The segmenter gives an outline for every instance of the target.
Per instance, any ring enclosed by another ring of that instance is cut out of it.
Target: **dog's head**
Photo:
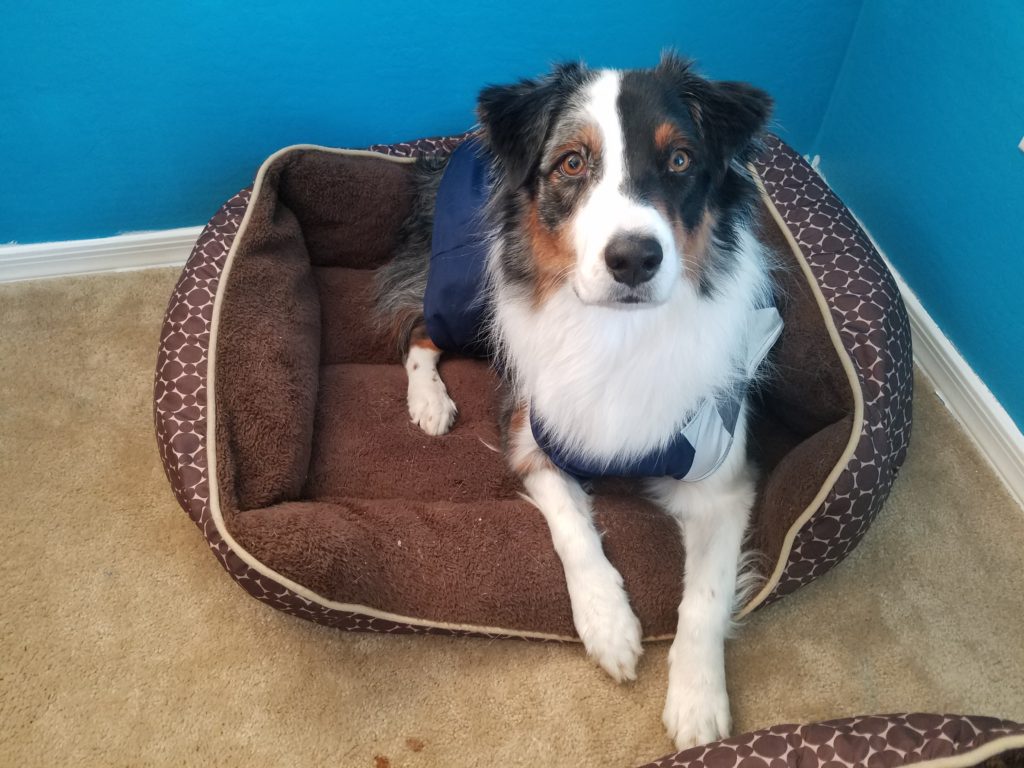
[[[690,63],[668,53],[654,70],[591,70],[579,64],[561,65],[544,78],[484,89],[479,98],[478,112],[485,140],[498,165],[505,246],[502,267],[508,279],[529,285],[538,300],[568,284],[585,305],[640,306],[664,303],[684,278],[706,293],[710,288],[718,251],[726,251],[750,194],[750,183],[738,168],[746,160],[772,109],[769,95],[746,84],[709,81],[693,72]]]

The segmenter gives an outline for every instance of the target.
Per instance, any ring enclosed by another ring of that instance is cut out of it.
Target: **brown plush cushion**
[[[453,432],[439,439],[426,436],[409,422],[405,405],[405,373],[373,322],[370,294],[373,272],[393,252],[397,231],[412,199],[408,165],[383,158],[307,149],[286,152],[268,168],[235,248],[218,321],[215,377],[217,477],[225,526],[241,547],[265,565],[327,599],[435,623],[446,623],[566,636],[575,635],[562,572],[540,513],[518,497],[518,486],[492,447],[498,444],[495,378],[484,361],[447,358],[440,369],[460,413]],[[765,571],[773,570],[788,529],[809,504],[843,454],[853,427],[853,396],[813,295],[774,220],[762,215],[762,235],[780,255],[781,306],[787,326],[773,356],[778,374],[763,392],[750,443],[764,471],[752,525],[751,544],[765,555]],[[681,593],[683,554],[676,525],[620,482],[601,486],[595,503],[607,554],[621,572],[647,637],[672,634]]]

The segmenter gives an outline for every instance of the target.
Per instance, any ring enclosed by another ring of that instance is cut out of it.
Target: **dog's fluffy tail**
[[[757,591],[764,583],[764,572],[768,563],[767,559],[761,552],[754,550],[746,550],[740,556],[738,564],[736,586],[734,594],[730,625],[726,636],[731,636],[741,627],[745,617],[740,616],[741,612],[755,595]]]
[[[405,220],[399,233],[399,241],[394,257],[377,271],[375,282],[375,309],[379,326],[405,359],[411,334],[423,318],[423,301],[429,266],[434,209],[437,189],[446,160],[435,156],[428,156],[417,161],[414,167],[413,200],[409,216]]]

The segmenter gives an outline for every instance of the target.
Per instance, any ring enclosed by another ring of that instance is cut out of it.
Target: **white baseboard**
[[[32,279],[101,272],[130,270],[154,267],[184,265],[203,227],[188,227],[161,231],[132,233],[97,239],[18,245],[0,245],[0,283]]]
[[[1019,504],[1024,508],[1024,435],[1003,407],[943,333],[890,262],[890,266],[904,299],[910,321],[916,363],[931,381],[938,396],[972,439]]]
[[[915,362],[930,380],[937,395],[981,452],[1020,507],[1024,510],[1024,435],[1003,407],[933,320],[864,224],[854,213],[855,218],[891,271],[904,300],[910,321]],[[813,158],[804,157],[827,184],[827,177],[820,167],[821,158],[816,154]]]

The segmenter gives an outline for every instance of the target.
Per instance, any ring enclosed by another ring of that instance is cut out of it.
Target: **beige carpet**
[[[151,420],[151,382],[158,328],[177,271],[173,269],[0,286],[0,563],[6,598],[0,611],[0,765],[104,765],[447,766],[474,765],[629,766],[671,751],[659,721],[665,681],[666,645],[648,646],[637,685],[617,687],[573,646],[337,633],[278,613],[249,598],[222,570],[170,493],[157,458]],[[921,385],[910,459],[887,507],[859,550],[837,570],[784,602],[755,615],[729,649],[729,677],[737,729],[858,714],[908,710],[963,712],[1024,719],[1024,513],[1016,507],[932,394]]]

